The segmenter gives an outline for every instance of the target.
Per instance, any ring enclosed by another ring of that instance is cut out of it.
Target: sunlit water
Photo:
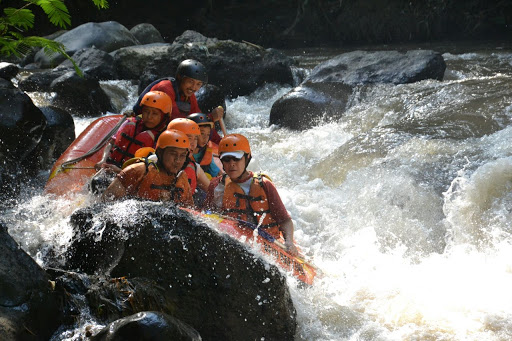
[[[512,152],[509,144],[512,139],[512,52],[504,50],[487,50],[462,54],[444,53],[447,66],[445,81],[426,81],[400,86],[382,85],[358,88],[352,99],[353,106],[339,121],[325,122],[302,133],[268,126],[271,104],[291,88],[270,85],[251,95],[229,100],[226,124],[229,131],[245,134],[251,142],[254,158],[249,169],[263,171],[271,176],[295,222],[295,238],[305,254],[323,271],[324,276],[308,289],[298,288],[293,278],[289,277],[290,288],[298,315],[298,340],[512,340]],[[71,234],[66,220],[73,210],[91,203],[91,198],[81,194],[71,201],[51,200],[33,193],[5,216],[11,233],[29,253],[42,264],[46,252],[61,253],[66,247]],[[76,119],[77,132],[83,130],[90,119]],[[61,335],[62,339],[76,339],[76,335]],[[303,56],[311,64],[311,56]]]

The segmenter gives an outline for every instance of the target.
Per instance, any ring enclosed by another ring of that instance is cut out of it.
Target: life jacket
[[[171,98],[178,108],[182,115],[186,116],[191,114],[191,102],[181,101],[181,97],[179,94],[179,90],[178,83],[176,79],[172,77],[167,77],[156,80],[148,85],[139,96],[137,101],[133,108],[135,113],[139,113],[141,109],[140,103],[145,94],[150,91],[157,84],[163,81],[167,80],[171,82],[174,93],[174,98]],[[166,93],[171,97],[172,97],[167,91]],[[176,113],[173,114],[176,115]]]
[[[279,224],[275,221],[271,215],[267,195],[263,186],[263,176],[269,177],[261,173],[253,174],[252,181],[250,187],[249,194],[246,195],[240,185],[230,180],[225,174],[222,180],[225,186],[222,204],[222,208],[224,213],[234,218],[253,223],[274,237],[279,239],[280,233]]]
[[[187,176],[184,172],[180,172],[177,176],[168,173],[164,171],[160,171],[154,161],[146,161],[146,173],[136,189],[132,190],[132,195],[141,198],[156,201],[161,200],[168,201],[172,201],[179,204],[191,204],[191,196],[186,194],[190,189],[188,182]]]
[[[213,159],[213,151],[214,151],[213,147],[213,143],[210,141],[208,141],[207,145],[206,145],[202,148],[204,151],[203,155],[201,160],[195,160],[201,165],[199,166],[205,167],[210,165]]]
[[[134,157],[135,152],[140,148],[145,147],[154,147],[155,142],[158,137],[160,132],[155,129],[151,129],[143,130],[144,126],[140,117],[130,117],[121,127],[116,136],[115,141],[109,156],[105,162],[121,167],[124,161]]]
[[[183,170],[186,174],[188,178],[188,181],[190,186],[191,194],[194,194],[196,190],[197,184],[197,170],[196,163],[193,161],[189,161]]]

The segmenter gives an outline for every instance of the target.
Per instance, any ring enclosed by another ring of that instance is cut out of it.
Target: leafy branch
[[[33,47],[43,48],[44,52],[49,55],[54,53],[58,53],[64,56],[71,61],[77,73],[82,76],[82,72],[74,61],[65,51],[65,46],[58,42],[41,37],[33,36],[24,37],[23,33],[28,30],[34,27],[34,21],[35,17],[30,7],[37,6],[41,8],[47,16],[50,23],[60,28],[65,29],[71,25],[71,17],[65,4],[64,0],[23,0],[24,5],[19,8],[8,7],[3,10],[3,14],[0,18],[0,55],[10,56],[12,54],[18,57],[27,55]],[[98,9],[107,9],[109,5],[107,0],[91,0]]]

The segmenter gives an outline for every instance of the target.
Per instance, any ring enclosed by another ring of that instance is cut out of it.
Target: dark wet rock
[[[185,59],[195,59],[204,64],[208,71],[209,78],[208,83],[216,85],[228,96],[233,97],[250,94],[258,88],[267,83],[294,84],[292,69],[294,63],[292,59],[273,49],[266,49],[250,44],[205,37],[196,32],[186,31],[183,35],[177,38],[173,44],[153,44],[127,47],[117,50],[113,54],[120,77],[124,79],[141,79],[140,89],[145,88],[150,82],[160,78],[169,77],[174,77],[178,64]]]
[[[0,199],[16,196],[20,183],[24,181],[27,171],[22,165],[27,158],[35,149],[42,137],[47,123],[44,114],[36,107],[28,96],[19,89],[0,89]]]
[[[73,59],[85,75],[90,78],[98,80],[109,80],[118,78],[114,63],[113,58],[110,54],[95,47],[82,49],[73,54]],[[75,70],[70,60],[66,60],[59,65],[54,71],[62,71],[66,72]]]
[[[0,62],[0,78],[7,80],[10,80],[16,76],[19,71],[19,67],[12,63],[10,63]]]
[[[225,95],[220,88],[214,85],[210,84],[206,84],[197,91],[196,96],[199,106],[204,113],[210,113],[211,111],[219,106],[223,107],[226,114],[226,106]]]
[[[142,341],[146,340],[157,341],[166,341],[170,340],[181,341],[200,341],[202,339],[198,332],[191,327],[177,319],[165,313],[148,311],[149,312],[142,312],[114,321],[97,334],[90,338],[91,341],[116,341],[137,340]]]
[[[0,79],[0,89],[14,89],[15,87],[12,83],[11,81],[1,78]]]
[[[137,39],[131,34],[127,28],[115,21],[106,21],[108,22],[94,23],[92,22],[81,25],[71,30],[66,32],[54,40],[61,43],[65,46],[66,53],[71,56],[77,51],[85,48],[89,48],[93,46],[100,50],[111,52],[120,48],[138,44]],[[39,51],[35,56],[34,60],[40,67],[45,68],[54,67],[66,59],[59,54],[54,54],[50,56],[46,55],[43,51]]]
[[[80,77],[73,71],[71,71],[54,80],[50,86],[51,91],[57,92],[52,105],[63,109],[77,116],[97,116],[108,111],[113,111],[113,107],[108,97],[99,84],[98,80],[87,77]]]
[[[26,94],[17,89],[0,89],[0,155],[2,160],[23,160],[28,154],[32,152],[39,142],[46,126],[46,120],[41,110],[37,108]]]
[[[133,35],[142,45],[156,43],[163,43],[165,42],[160,33],[152,24],[146,23],[142,23],[133,27],[130,31]]]
[[[46,169],[50,169],[53,164],[56,160],[67,148],[75,140],[75,127],[73,117],[67,111],[54,107],[41,107],[40,109],[46,118],[47,124],[40,141],[37,146],[24,163],[28,171],[32,171]]]
[[[273,104],[270,115],[270,123],[297,130],[308,129],[318,118],[335,119],[341,117],[350,104],[349,100],[354,88],[358,86],[381,83],[402,84],[411,83],[427,79],[442,80],[446,66],[443,57],[437,52],[425,50],[416,50],[407,52],[391,51],[355,51],[342,54],[317,65],[303,83],[282,97]]]
[[[0,225],[0,282],[0,335],[2,340],[48,340],[61,322],[62,316],[60,309],[60,297],[52,288],[47,275],[30,256],[26,254],[7,232],[6,228]]]
[[[341,83],[337,84],[315,84],[307,83],[294,89],[276,101],[271,108],[270,117],[270,124],[274,124],[291,129],[297,130],[301,130],[309,128],[328,118],[333,119],[340,118],[346,109],[349,98],[352,93],[352,87]]]
[[[118,74],[121,79],[126,79],[137,80],[149,69],[155,68],[155,65],[159,65],[159,69],[164,69],[168,68],[165,76],[159,77],[155,74],[153,79],[148,83],[159,78],[166,77],[170,75],[174,76],[174,70],[176,69],[179,62],[176,62],[172,56],[171,44],[154,43],[152,44],[133,46],[122,48],[112,52],[112,54]],[[142,88],[143,89],[148,84],[144,84]]]
[[[236,241],[225,235],[219,234],[207,226],[192,219],[189,214],[168,204],[136,201],[132,200],[105,206],[101,205],[76,211],[70,219],[75,230],[66,267],[92,274],[108,274],[112,277],[123,277],[116,283],[110,283],[94,290],[90,289],[87,295],[92,311],[97,311],[95,307],[103,306],[98,317],[112,321],[126,315],[148,310],[164,312],[188,324],[198,331],[204,340],[237,340],[246,339],[293,340],[296,327],[295,312],[285,279],[276,267],[268,264]],[[130,301],[118,295],[130,295]],[[116,296],[111,293],[116,290],[120,293]]]
[[[439,53],[428,50],[414,50],[405,52],[393,51],[356,51],[345,53],[321,63],[314,68],[305,82],[320,83],[342,83],[350,85],[355,85],[379,83],[406,84],[428,79],[442,80],[446,66],[444,59]]]
[[[52,70],[44,70],[31,73],[29,76],[28,76],[19,81],[18,88],[24,91],[29,92],[50,92],[50,87],[53,81],[58,78],[65,74],[68,71],[62,70],[58,71]]]

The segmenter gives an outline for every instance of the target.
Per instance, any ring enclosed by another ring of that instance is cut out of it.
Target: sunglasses
[[[233,156],[227,156],[220,159],[222,160],[220,161],[225,162],[229,162],[233,161],[237,162],[241,160],[241,158],[237,158]]]

